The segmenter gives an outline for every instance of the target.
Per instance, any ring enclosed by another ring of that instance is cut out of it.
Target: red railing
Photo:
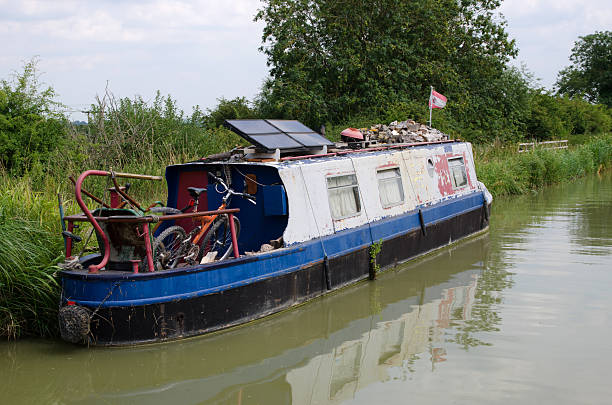
[[[102,229],[98,222],[117,223],[130,223],[143,224],[143,230],[141,235],[144,239],[147,264],[150,271],[154,271],[153,256],[150,234],[149,223],[187,218],[194,218],[206,216],[223,214],[229,217],[230,228],[234,258],[239,258],[239,252],[233,218],[234,213],[240,212],[239,208],[209,211],[205,211],[159,216],[152,215],[146,216],[121,216],[95,217],[83,201],[82,192],[91,197],[90,193],[82,191],[82,184],[89,175],[112,177],[115,184],[115,189],[119,188],[115,181],[115,177],[155,180],[163,180],[158,176],[152,176],[124,173],[119,173],[97,170],[88,170],[81,174],[75,183],[75,194],[76,200],[84,215],[75,215],[63,217],[68,223],[68,231],[72,232],[74,228],[74,222],[90,222],[103,241],[104,255],[101,262],[96,265],[90,265],[88,269],[90,273],[96,273],[106,265],[110,257],[110,244],[108,236]],[[72,253],[72,239],[68,238],[66,246],[66,258],[70,257]],[[125,198],[125,194],[120,191],[121,196]],[[129,197],[130,202],[137,204]],[[138,269],[134,265],[135,272]]]

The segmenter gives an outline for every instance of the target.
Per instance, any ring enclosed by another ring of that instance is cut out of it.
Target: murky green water
[[[608,372],[612,358],[612,174],[547,189],[539,194],[495,202],[490,233],[384,274],[375,282],[367,282],[262,321],[218,334],[178,342],[130,349],[84,349],[56,342],[32,341],[0,344],[0,403],[165,404],[317,404],[342,403],[375,404],[475,403],[610,404],[612,385]]]

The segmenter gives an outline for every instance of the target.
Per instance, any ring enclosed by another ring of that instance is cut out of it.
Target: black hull
[[[301,270],[220,292],[188,299],[148,305],[127,307],[102,307],[92,316],[90,324],[89,344],[102,346],[127,345],[165,341],[198,335],[245,323],[286,309],[369,277],[371,269],[369,248],[363,248],[346,255],[313,264]],[[428,225],[424,230],[418,229],[393,239],[385,241],[377,258],[378,265],[382,268],[390,267],[488,228],[489,209],[481,207],[444,221]]]

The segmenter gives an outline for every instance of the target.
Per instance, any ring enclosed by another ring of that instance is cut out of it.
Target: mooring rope
[[[327,259],[327,255],[325,247],[322,238],[322,234],[319,227],[318,222],[316,218],[316,214],[313,207],[310,196],[308,188],[306,183],[304,174],[302,168],[301,164],[299,167],[302,179],[311,211],[319,237],[320,244],[321,244],[325,259],[326,257]]]

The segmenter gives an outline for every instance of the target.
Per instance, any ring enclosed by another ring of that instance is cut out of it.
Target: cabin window
[[[380,199],[383,208],[385,208],[400,204],[404,201],[404,194],[401,176],[399,168],[391,168],[377,171],[377,176]]]
[[[454,189],[464,187],[467,183],[467,176],[464,161],[462,157],[448,159],[448,163],[449,167],[452,184]]]
[[[329,200],[332,218],[335,219],[341,219],[353,216],[357,214],[361,211],[361,207],[359,195],[359,189],[355,173],[349,175],[345,175],[330,177],[327,178],[327,184]]]

